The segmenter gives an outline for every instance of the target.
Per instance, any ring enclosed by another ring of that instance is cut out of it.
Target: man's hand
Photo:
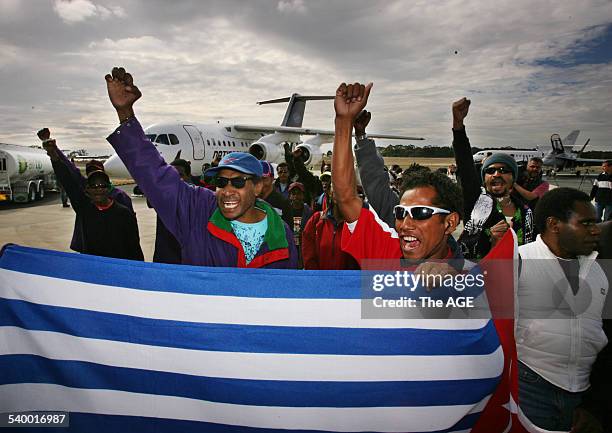
[[[369,83],[367,86],[356,82],[353,84],[347,84],[343,83],[337,88],[334,104],[337,119],[338,118],[342,118],[348,120],[353,123],[358,114],[365,108],[373,83]]]
[[[55,139],[46,139],[43,143],[42,145],[47,154],[51,159],[53,161],[59,160],[58,151],[58,150]]]
[[[355,136],[361,136],[365,135],[366,131],[365,131],[368,124],[371,118],[371,113],[366,110],[362,110],[355,119],[354,124]]]
[[[459,100],[454,102],[452,106],[453,122],[453,129],[459,129],[465,127],[463,122],[469,111],[469,107],[472,101],[464,97]]]
[[[120,123],[134,115],[133,109],[133,105],[142,95],[139,89],[133,83],[133,79],[131,74],[127,73],[123,67],[118,68],[114,67],[112,73],[105,76],[109,98],[119,117]]]
[[[511,226],[504,220],[502,220],[490,228],[491,236],[491,240],[492,246],[495,246],[500,239],[504,236],[506,232]]]
[[[573,424],[572,429],[570,433],[603,433],[603,428],[599,420],[589,412],[582,408],[575,408],[573,415]]]
[[[293,157],[294,163],[302,163],[303,165],[303,152],[301,148],[295,148],[291,153]]]
[[[43,128],[37,132],[37,135],[41,141],[44,141],[49,139],[50,137],[50,130],[47,128]]]

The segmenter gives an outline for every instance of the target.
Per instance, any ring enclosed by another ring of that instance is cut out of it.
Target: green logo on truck
[[[27,169],[28,167],[28,163],[25,159],[21,158],[18,158],[19,172],[19,174],[23,174]]]

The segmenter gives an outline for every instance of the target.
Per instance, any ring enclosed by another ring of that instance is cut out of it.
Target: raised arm
[[[68,195],[72,204],[73,209],[77,213],[86,206],[88,205],[89,199],[86,194],[82,183],[59,157],[60,152],[56,145],[55,140],[47,138],[43,142],[43,146],[51,160],[55,175],[57,179]]]
[[[54,157],[64,164],[65,164],[67,168],[75,180],[84,188],[86,181],[85,177],[81,174],[80,170],[76,167],[56,145],[56,141],[52,140],[55,146],[54,153]],[[37,134],[43,143],[43,147],[45,147],[45,142],[49,142],[50,138],[50,131],[48,128],[44,128],[39,130]]]
[[[464,120],[468,113],[471,101],[465,98],[465,97],[453,103],[452,107],[453,121],[453,148],[457,169],[457,175],[460,179],[463,192],[465,212],[466,218],[468,218],[480,194],[480,190],[481,182],[480,177],[475,168],[470,142],[466,134]]]
[[[216,200],[214,194],[206,188],[195,188],[182,181],[177,171],[165,162],[153,144],[147,139],[141,126],[134,116],[133,105],[142,95],[139,89],[134,85],[132,76],[122,68],[113,68],[112,74],[105,77],[110,100],[117,113],[121,126],[107,138],[134,179],[147,197],[168,230],[181,242],[196,224],[205,224]]]
[[[364,109],[357,117],[354,123],[354,127],[356,142],[354,150],[360,177],[367,198],[370,205],[376,212],[390,227],[394,227],[395,223],[395,218],[393,214],[393,209],[399,202],[399,198],[391,187],[389,180],[389,174],[385,169],[384,160],[376,148],[374,140],[368,138],[366,134],[366,128],[371,118],[371,113]]]
[[[349,84],[342,83],[337,89],[334,103],[335,113],[335,132],[332,161],[332,185],[334,193],[334,198],[348,223],[356,221],[361,213],[362,201],[357,194],[356,187],[356,177],[354,169],[354,160],[351,147],[352,129],[356,117],[365,107],[373,84],[364,85],[359,83]]]

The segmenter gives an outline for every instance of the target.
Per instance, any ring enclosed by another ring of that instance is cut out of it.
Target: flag
[[[500,433],[511,429],[510,380],[511,349],[506,349],[508,330],[491,319],[450,320],[361,319],[361,280],[359,271],[304,271],[197,267],[138,262],[29,248],[11,245],[4,248],[0,261],[0,412],[23,411],[69,411],[71,432],[147,431],[160,432],[469,432]],[[498,255],[509,258],[516,252],[510,240]]]

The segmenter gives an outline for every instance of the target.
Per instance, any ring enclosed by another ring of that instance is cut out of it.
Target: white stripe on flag
[[[11,384],[0,386],[0,405],[4,412],[44,410],[51,411],[64,411],[116,415],[135,416],[206,422],[230,425],[265,428],[319,430],[346,432],[374,431],[383,432],[423,432],[447,429],[449,420],[459,420],[469,413],[480,412],[487,403],[488,398],[476,405],[417,407],[332,408],[304,407],[276,407],[239,405],[211,402],[179,397],[95,389],[78,389],[49,384]]]
[[[361,319],[361,299],[318,299],[262,298],[198,295],[141,290],[86,283],[0,269],[0,297],[26,301],[39,304],[57,306],[155,319],[207,323],[284,326],[359,328],[406,328],[452,330],[480,329],[488,323],[488,319],[383,319]]]
[[[319,381],[426,381],[480,379],[498,377],[503,371],[503,354],[501,346],[493,353],[485,355],[423,356],[396,355],[392,356],[326,355],[222,352],[172,348],[79,337],[48,331],[30,331],[15,327],[2,327],[0,335],[0,355],[30,354],[57,360],[71,360],[89,362],[111,366],[168,372],[211,377],[264,380]]]

